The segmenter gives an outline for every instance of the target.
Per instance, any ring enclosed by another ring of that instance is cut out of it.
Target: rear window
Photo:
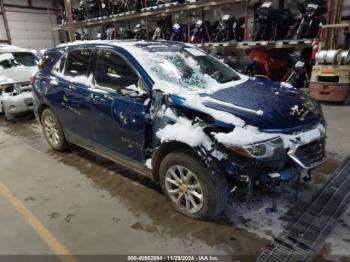
[[[74,50],[69,52],[67,58],[65,69],[65,75],[70,76],[76,76],[87,75],[88,70],[91,51],[91,49],[82,49],[78,50]]]

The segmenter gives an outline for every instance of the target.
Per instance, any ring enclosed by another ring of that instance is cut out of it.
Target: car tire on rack
[[[186,153],[169,153],[163,160],[160,166],[160,180],[163,191],[174,209],[182,213],[187,216],[197,219],[206,220],[210,220],[222,213],[227,204],[229,192],[227,182],[223,174],[217,172],[213,173],[197,159]]]
[[[47,108],[42,112],[41,117],[41,123],[45,136],[45,137],[49,144],[54,150],[59,151],[64,151],[68,148],[68,144],[65,138],[64,133],[58,120],[53,111]]]

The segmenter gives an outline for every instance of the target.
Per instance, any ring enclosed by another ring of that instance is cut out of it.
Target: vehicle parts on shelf
[[[299,9],[302,15],[302,18],[300,22],[296,33],[297,35],[297,39],[312,39],[316,37],[319,31],[320,25],[323,21],[322,15],[326,14],[327,8],[327,1],[321,0],[308,0],[299,5]]]

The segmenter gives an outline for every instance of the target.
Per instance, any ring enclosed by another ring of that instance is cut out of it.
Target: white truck
[[[33,110],[33,103],[32,90],[30,81],[32,76],[38,71],[38,58],[32,51],[14,46],[8,45],[0,45],[0,113],[4,113],[6,121],[13,119],[16,115]]]

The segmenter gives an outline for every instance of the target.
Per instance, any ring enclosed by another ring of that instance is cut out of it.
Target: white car
[[[6,120],[10,120],[16,115],[33,110],[33,103],[32,90],[30,82],[31,78],[38,70],[38,58],[32,51],[14,46],[8,45],[0,45],[0,113],[4,113]]]

